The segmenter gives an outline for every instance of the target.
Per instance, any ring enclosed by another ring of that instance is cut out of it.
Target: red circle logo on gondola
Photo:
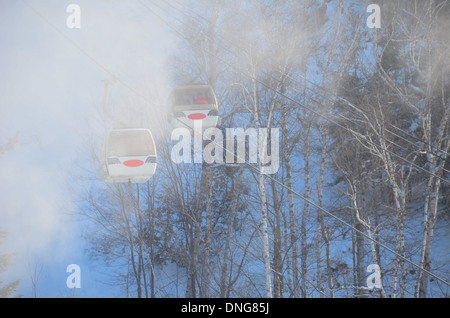
[[[136,167],[140,166],[144,164],[144,162],[140,160],[128,160],[123,163],[123,164],[128,167]]]
[[[202,113],[194,113],[187,116],[187,117],[192,120],[200,120],[206,118],[206,115]]]

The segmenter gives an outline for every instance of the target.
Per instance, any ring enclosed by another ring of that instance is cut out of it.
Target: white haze
[[[5,283],[21,279],[19,293],[32,297],[31,272],[37,265],[42,267],[37,289],[37,296],[65,297],[69,293],[66,284],[66,266],[74,262],[81,266],[82,288],[76,292],[83,296],[100,296],[95,279],[89,279],[92,270],[84,259],[80,222],[68,213],[76,209],[76,196],[71,190],[69,175],[79,175],[88,156],[87,140],[100,145],[104,128],[99,110],[102,101],[104,85],[102,81],[110,76],[20,0],[0,1],[0,148],[0,230],[9,232],[7,238],[0,241],[0,254],[12,253],[14,265],[9,266],[0,278]],[[79,45],[86,53],[136,91],[155,98],[155,103],[151,105],[118,82],[110,86],[111,108],[130,125],[157,125],[163,113],[157,107],[159,100],[164,100],[170,75],[166,68],[166,59],[175,44],[168,29],[137,1],[78,0],[74,1],[39,0],[28,2],[35,8],[66,36]],[[81,29],[69,29],[66,25],[66,7],[73,2],[81,7]],[[144,111],[152,116],[141,116]],[[105,125],[115,125],[109,121]]]

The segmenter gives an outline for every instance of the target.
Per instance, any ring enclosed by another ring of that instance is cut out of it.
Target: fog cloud
[[[174,44],[167,29],[136,1],[75,1],[81,7],[81,29],[69,29],[66,24],[68,1],[41,0],[29,2],[44,18],[21,1],[3,1],[0,5],[0,96],[0,146],[6,146],[0,154],[0,229],[8,232],[8,236],[0,246],[0,253],[13,253],[15,265],[6,270],[4,281],[22,279],[21,292],[27,295],[29,291],[29,260],[39,256],[44,269],[59,261],[63,264],[76,263],[82,249],[80,242],[80,226],[76,219],[67,214],[75,209],[75,197],[70,188],[68,175],[79,175],[79,165],[86,157],[86,139],[103,137],[92,132],[102,132],[105,127],[96,127],[101,121],[98,117],[104,90],[103,80],[112,78],[102,67],[144,96],[164,96],[169,75],[165,68],[165,59]],[[150,105],[117,81],[110,88],[110,93],[114,98],[110,105],[113,112],[131,124],[149,125],[162,121],[156,117],[163,105],[156,103]],[[61,270],[61,286],[65,285],[65,266]]]

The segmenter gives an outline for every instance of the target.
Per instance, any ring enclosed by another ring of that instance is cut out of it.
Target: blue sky
[[[87,261],[83,249],[82,222],[70,213],[76,210],[76,194],[70,177],[82,174],[87,160],[87,141],[94,139],[94,144],[101,144],[102,132],[106,129],[98,116],[104,89],[103,80],[108,79],[108,74],[87,56],[88,55],[139,92],[156,82],[163,97],[169,78],[165,62],[175,43],[168,30],[137,1],[80,0],[76,1],[45,0],[29,1],[49,22],[44,20],[22,1],[0,0],[0,146],[15,138],[14,147],[0,155],[0,230],[8,231],[8,237],[0,242],[0,254],[12,252],[14,264],[0,278],[5,282],[21,279],[19,292],[30,298],[32,294],[30,275],[35,265],[43,265],[37,289],[37,297],[65,297],[72,293],[66,286],[66,267],[73,263],[81,265],[82,289],[75,291],[76,296],[92,297],[117,296],[117,291],[100,283],[102,269]],[[73,2],[81,7],[81,29],[69,29],[66,24],[67,15],[66,8]],[[146,104],[142,101],[123,108],[118,102],[112,103],[115,111],[130,118]],[[130,100],[130,92],[116,82],[109,91],[116,101]],[[86,54],[81,53],[64,35],[77,44]]]

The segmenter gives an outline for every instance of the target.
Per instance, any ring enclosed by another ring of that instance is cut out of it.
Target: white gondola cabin
[[[115,129],[110,132],[106,143],[105,152],[105,181],[110,182],[125,183],[129,182],[134,183],[142,183],[147,181],[152,177],[156,170],[157,160],[157,155],[153,137],[150,130],[142,128],[134,128],[132,129]]]
[[[194,129],[194,125],[195,121],[201,121],[202,129],[205,129],[218,126],[219,120],[219,110],[217,100],[214,91],[210,85],[198,85],[179,86],[173,90],[169,98],[169,102],[171,109],[171,114],[173,118],[170,119],[174,127],[184,127]]]

